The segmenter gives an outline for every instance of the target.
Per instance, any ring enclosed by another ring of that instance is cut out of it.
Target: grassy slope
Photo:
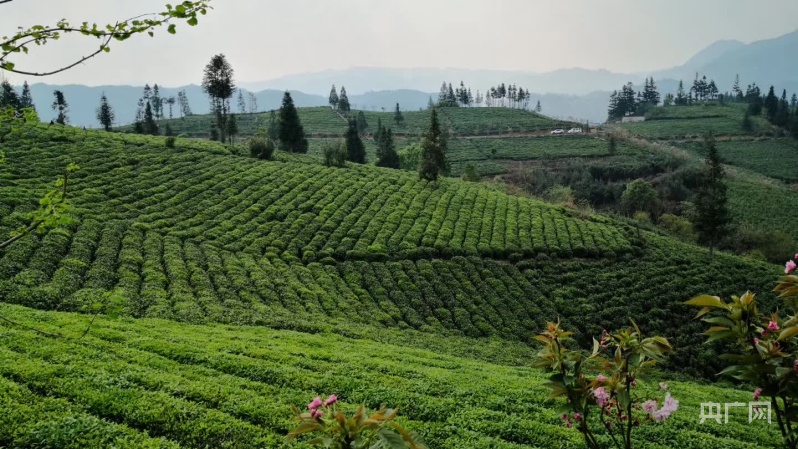
[[[256,328],[220,326],[191,326],[156,320],[108,320],[100,318],[90,336],[76,342],[42,337],[18,327],[0,326],[0,403],[5,411],[0,418],[0,442],[21,447],[218,447],[245,448],[278,447],[290,427],[290,404],[302,406],[316,395],[338,394],[347,412],[361,402],[372,408],[384,403],[399,407],[404,425],[421,433],[432,448],[583,448],[577,431],[566,429],[559,420],[558,402],[548,400],[542,372],[525,367],[485,362],[424,349],[427,343],[433,347],[469,345],[478,351],[485,343],[419,337],[413,347],[325,334],[311,334]],[[728,424],[699,423],[700,402],[747,402],[751,392],[682,382],[669,382],[672,394],[681,401],[679,410],[667,423],[648,426],[637,432],[644,449],[673,447],[701,449],[775,447],[781,443],[775,425],[759,422],[748,424],[745,409],[733,409]],[[21,323],[72,336],[80,334],[88,319],[84,316],[38,311],[0,304],[0,312]],[[652,394],[654,382],[638,387]]]
[[[741,104],[728,104],[726,105],[700,105],[685,107],[661,107],[653,109],[646,118],[646,122],[629,123],[618,125],[634,135],[649,139],[662,139],[669,140],[687,137],[700,137],[708,131],[712,131],[715,135],[733,136],[754,135],[761,135],[773,132],[773,126],[762,116],[751,117],[754,131],[749,132],[743,131],[741,126],[746,106]]]

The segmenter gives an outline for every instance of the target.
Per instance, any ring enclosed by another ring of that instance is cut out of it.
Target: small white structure
[[[645,116],[629,116],[627,117],[622,117],[622,123],[645,122]]]

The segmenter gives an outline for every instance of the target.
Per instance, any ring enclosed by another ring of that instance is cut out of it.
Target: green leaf
[[[191,26],[196,26],[198,23],[198,21],[196,17],[192,17],[187,20],[187,24]]]
[[[794,336],[798,334],[798,326],[794,326],[783,329],[779,335],[778,340],[781,341],[785,340]]]
[[[688,300],[684,304],[701,307],[720,308],[725,308],[726,306],[719,297],[715,296],[705,295],[701,295]]]
[[[176,32],[176,25],[174,24],[170,24],[167,30],[170,34],[175,34]]]
[[[378,433],[385,446],[390,449],[406,449],[407,446],[403,438],[398,434],[387,429],[380,429]]]

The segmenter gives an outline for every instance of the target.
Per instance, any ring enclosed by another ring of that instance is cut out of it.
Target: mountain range
[[[683,80],[688,88],[697,73],[714,79],[722,91],[730,91],[736,75],[740,77],[742,88],[755,81],[764,90],[773,84],[780,93],[783,88],[790,94],[798,91],[798,59],[791,56],[798,54],[798,31],[778,37],[746,44],[735,40],[717,41],[696,54],[680,66],[648,73],[616,73],[605,70],[563,69],[545,73],[447,68],[386,68],[356,67],[340,70],[330,70],[286,76],[265,81],[239,83],[239,88],[256,94],[259,111],[278,109],[284,90],[290,90],[295,103],[298,107],[326,105],[330,86],[346,86],[352,107],[370,110],[392,110],[397,102],[403,110],[413,110],[426,107],[430,98],[436,98],[442,81],[458,83],[462,80],[475,93],[501,83],[512,83],[531,91],[531,105],[540,100],[545,115],[602,123],[606,117],[606,109],[609,93],[628,82],[639,86],[647,76],[654,76],[661,94],[675,91],[679,80]],[[97,126],[95,110],[104,91],[115,110],[117,123],[124,124],[134,121],[137,100],[142,94],[142,86],[97,86],[32,84],[31,91],[43,120],[48,121],[56,116],[50,108],[53,90],[61,89],[70,105],[70,123],[79,126]],[[161,96],[175,96],[179,90],[185,90],[194,113],[207,113],[208,100],[199,86],[189,85],[176,88],[161,88]]]

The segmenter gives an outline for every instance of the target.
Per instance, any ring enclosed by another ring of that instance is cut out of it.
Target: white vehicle
[[[550,132],[551,135],[560,135],[564,134],[564,130],[562,129],[556,129]]]
[[[584,131],[580,128],[570,128],[572,129],[568,130],[568,134],[576,134],[581,133]]]

